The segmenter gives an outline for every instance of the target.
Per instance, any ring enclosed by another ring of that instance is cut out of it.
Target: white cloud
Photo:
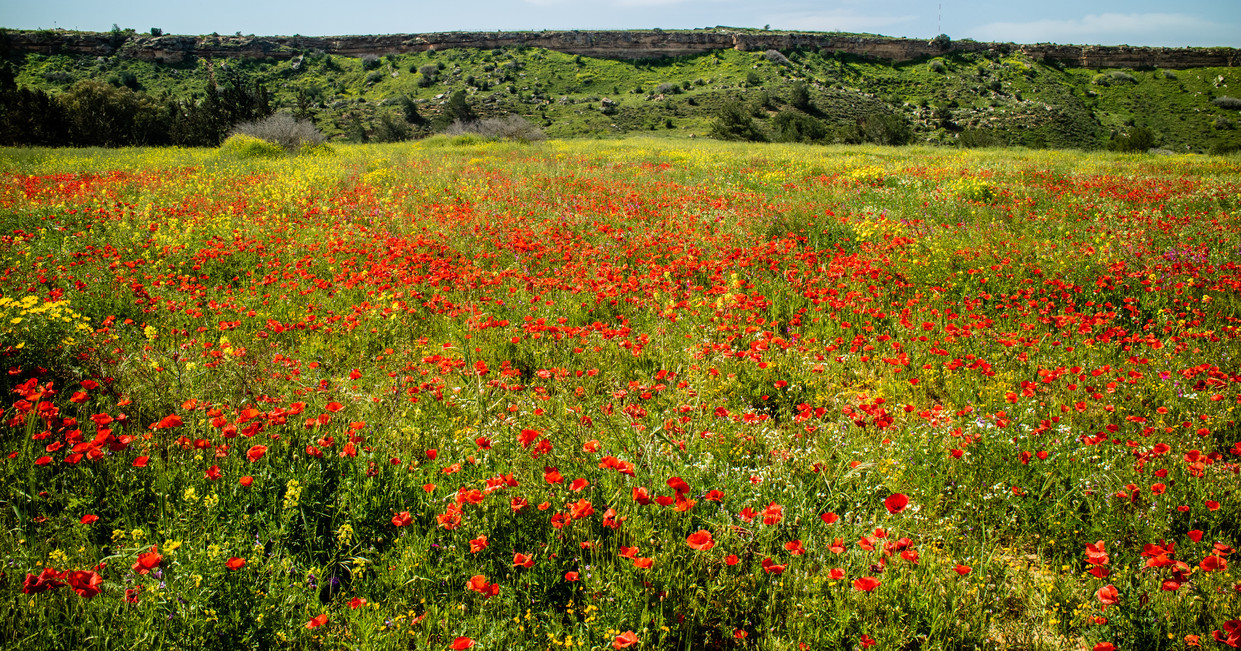
[[[986,41],[1007,41],[1021,43],[1049,42],[1083,44],[1152,44],[1156,43],[1185,44],[1187,39],[1198,41],[1206,35],[1219,33],[1221,25],[1195,16],[1177,13],[1106,13],[1088,15],[1074,19],[1047,19],[1024,22],[994,22],[973,28],[972,38]]]

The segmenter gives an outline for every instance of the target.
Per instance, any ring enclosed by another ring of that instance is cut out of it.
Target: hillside
[[[1241,95],[1241,74],[1230,66],[1100,68],[1079,66],[1119,61],[1187,65],[1197,62],[1235,63],[1235,49],[1183,50],[1128,48],[1076,48],[964,42],[940,44],[874,37],[768,35],[749,43],[733,38],[734,47],[656,58],[625,58],[614,42],[579,38],[581,48],[611,55],[603,58],[520,44],[497,47],[455,47],[469,41],[442,40],[438,47],[414,44],[381,56],[335,40],[319,49],[298,48],[239,36],[215,46],[231,58],[197,57],[193,37],[131,37],[116,41],[111,54],[99,55],[103,40],[62,36],[59,45],[11,32],[0,38],[17,86],[62,93],[84,80],[99,80],[130,89],[160,103],[202,96],[208,80],[223,71],[262,83],[275,108],[310,118],[331,138],[387,140],[429,132],[453,92],[462,90],[473,112],[481,117],[516,114],[536,122],[551,137],[610,137],[639,132],[682,137],[705,136],[722,107],[737,100],[767,138],[789,138],[789,125],[808,118],[825,127],[815,140],[837,139],[865,116],[889,114],[910,127],[913,141],[948,144],[997,145],[1093,149],[1139,127],[1150,131],[1154,146],[1177,152],[1231,151],[1241,147],[1238,113],[1224,97]],[[670,40],[702,48],[717,44],[703,33]],[[633,54],[676,51],[637,39]],[[918,57],[895,61],[868,54],[870,50]],[[751,50],[756,44],[793,43],[785,49]],[[398,47],[382,41],[372,51]]]

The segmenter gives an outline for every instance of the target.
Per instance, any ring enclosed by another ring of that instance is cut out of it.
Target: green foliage
[[[69,54],[33,54],[19,60],[13,85],[60,96],[82,79],[108,81],[147,94],[167,115],[167,135],[147,142],[217,146],[235,122],[262,117],[265,111],[229,90],[239,86],[255,96],[256,83],[264,86],[268,111],[282,110],[312,121],[330,138],[358,138],[357,123],[372,136],[392,103],[403,96],[416,103],[419,116],[442,130],[458,116],[442,116],[454,89],[464,90],[474,118],[536,114],[549,137],[610,137],[657,128],[671,118],[678,128],[659,131],[668,138],[708,134],[721,106],[745,90],[740,100],[753,103],[756,91],[766,86],[773,103],[760,117],[760,125],[785,103],[819,120],[842,141],[863,141],[854,130],[857,120],[876,113],[901,113],[922,101],[933,107],[966,97],[948,118],[919,115],[910,122],[914,141],[959,142],[960,132],[987,128],[1003,143],[1033,147],[1101,148],[1112,133],[1135,121],[1159,133],[1165,147],[1178,151],[1206,151],[1217,139],[1210,122],[1231,110],[1210,102],[1226,84],[1241,84],[1237,69],[1208,69],[1178,72],[1086,70],[1034,61],[1019,53],[946,53],[938,59],[892,65],[818,51],[790,50],[787,63],[771,64],[762,52],[726,51],[640,62],[596,59],[531,48],[502,48],[497,52],[461,49],[389,55],[375,60],[311,53],[287,60],[261,59],[166,64],[115,57],[100,59]],[[59,130],[55,112],[22,113],[10,121],[22,128],[9,142],[51,143]],[[656,93],[669,97],[680,90],[675,107],[654,103],[646,98]],[[616,103],[605,110],[583,110],[583,106],[597,106],[604,95]],[[952,74],[934,73],[935,61],[942,61]],[[802,105],[798,84],[806,86],[808,105]],[[38,103],[40,98],[28,95],[13,102]],[[229,79],[236,74],[248,79],[238,86]],[[1090,83],[1102,73],[1108,86]],[[1032,101],[1051,110],[1030,111]],[[226,104],[253,108],[225,111]],[[47,114],[51,124],[34,124]],[[406,115],[409,125],[424,126]]]
[[[1116,134],[1107,144],[1110,150],[1126,153],[1143,153],[1155,146],[1155,134],[1146,127],[1139,126],[1128,129],[1125,133]]]
[[[809,112],[813,110],[809,91],[805,83],[799,81],[791,85],[789,91],[788,104],[794,108],[804,112]]]
[[[285,155],[285,149],[278,144],[252,136],[241,133],[237,133],[229,137],[219,148],[220,155],[244,160],[249,159],[280,158]]]
[[[826,141],[830,134],[828,129],[821,121],[803,113],[791,110],[780,111],[771,121],[772,141],[779,142],[820,143]]]
[[[723,140],[739,140],[757,142],[766,141],[766,137],[758,127],[751,114],[740,102],[733,100],[725,103],[720,107],[716,117],[712,123],[710,133],[711,137]]]

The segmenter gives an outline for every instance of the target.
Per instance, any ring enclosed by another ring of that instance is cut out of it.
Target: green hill
[[[1150,145],[1177,152],[1233,151],[1241,147],[1241,116],[1227,97],[1241,95],[1241,72],[1237,68],[1149,69],[1086,69],[1039,62],[1019,53],[982,50],[894,64],[820,49],[756,52],[719,50],[697,55],[634,61],[595,58],[530,47],[466,48],[358,58],[311,52],[290,58],[198,59],[165,64],[110,55],[7,53],[15,85],[59,95],[88,79],[105,82],[147,102],[191,104],[204,98],[208,79],[227,73],[259,84],[269,92],[271,107],[311,119],[330,138],[390,140],[430,133],[454,92],[462,90],[472,111],[480,117],[516,114],[533,121],[550,137],[613,137],[638,132],[679,137],[706,136],[723,108],[730,105],[752,118],[758,134],[769,139],[840,141],[858,137],[860,120],[879,115],[909,132],[912,141],[971,146],[1002,145],[1094,149],[1137,131],[1151,135]]]

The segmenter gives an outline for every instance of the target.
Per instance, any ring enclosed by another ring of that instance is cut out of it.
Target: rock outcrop
[[[1176,69],[1203,67],[1230,67],[1241,64],[1241,50],[1233,48],[1179,48],[1037,44],[1030,45],[960,41],[945,44],[934,41],[815,32],[773,32],[720,28],[682,31],[646,30],[618,31],[462,32],[321,37],[293,36],[162,36],[62,31],[8,31],[0,35],[0,53],[63,53],[99,56],[119,55],[124,58],[178,63],[190,58],[291,58],[306,53],[320,52],[348,56],[382,55],[462,48],[533,47],[592,57],[618,59],[647,59],[699,54],[722,49],[749,51],[815,49],[894,62],[904,62],[953,53],[993,51],[1004,53],[1021,52],[1036,60],[1090,68],[1120,68],[1153,67]]]

